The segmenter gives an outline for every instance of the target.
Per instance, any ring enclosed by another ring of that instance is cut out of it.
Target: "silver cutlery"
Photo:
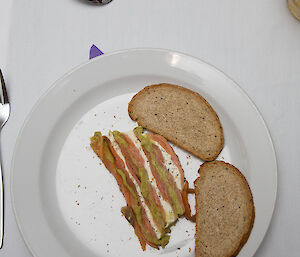
[[[5,83],[1,69],[0,70],[0,79],[1,83],[0,92],[0,131],[7,121],[9,117],[10,113],[10,107],[8,99],[7,91],[6,90]],[[3,187],[3,176],[1,166],[1,159],[0,162],[0,179],[1,177],[0,186],[0,249],[2,248],[3,242],[4,222],[4,208]]]
[[[112,0],[88,0],[88,1],[98,4],[104,4],[102,5],[110,3]]]

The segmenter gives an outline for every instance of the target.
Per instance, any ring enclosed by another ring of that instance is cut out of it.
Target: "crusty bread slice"
[[[159,84],[145,87],[133,97],[128,107],[129,116],[141,126],[149,130],[159,134],[191,153],[203,160],[208,161],[214,160],[223,148],[224,141],[223,130],[217,114],[204,98],[197,93],[185,88],[179,86],[168,84]]]
[[[255,214],[252,195],[248,184],[244,176],[233,165],[220,161],[206,162],[199,168],[200,177],[194,182],[195,186],[196,208],[196,230],[195,257],[232,257],[237,255],[248,239],[253,226]]]

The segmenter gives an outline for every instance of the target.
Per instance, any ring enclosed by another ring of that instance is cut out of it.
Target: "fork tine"
[[[0,92],[0,97],[3,104],[9,103],[8,102],[8,97],[6,88],[4,79],[1,69],[0,70],[0,77],[2,90]]]

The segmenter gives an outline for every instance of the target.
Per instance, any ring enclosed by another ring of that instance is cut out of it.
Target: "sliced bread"
[[[204,98],[199,94],[188,89],[176,85],[166,84],[159,84],[146,87],[135,95],[130,102],[128,108],[129,116],[141,126],[149,130],[159,134],[191,153],[203,160],[208,161],[214,160],[223,148],[224,141],[223,130],[217,114]]]
[[[253,199],[249,186],[245,178],[236,167],[230,164],[220,161],[206,162],[199,168],[200,177],[194,182],[195,186],[196,208],[196,230],[195,257],[232,257],[237,255],[248,239],[253,226],[255,214]]]

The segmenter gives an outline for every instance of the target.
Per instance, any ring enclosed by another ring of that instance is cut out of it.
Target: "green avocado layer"
[[[134,169],[139,180],[141,193],[146,201],[157,226],[161,234],[161,238],[157,238],[150,234],[146,227],[143,226],[142,211],[142,205],[141,200],[136,192],[134,187],[128,183],[127,179],[128,179],[124,171],[115,167],[116,162],[114,156],[110,150],[107,140],[103,140],[104,146],[104,155],[106,159],[114,165],[115,172],[121,176],[123,183],[137,203],[132,210],[138,224],[141,228],[143,234],[147,241],[159,246],[165,247],[168,244],[170,237],[167,233],[170,233],[170,228],[166,227],[166,223],[164,219],[164,214],[160,206],[154,201],[152,194],[152,190],[147,171],[144,167],[139,166],[138,161],[134,155],[134,151],[130,148],[126,138],[119,131],[114,131],[113,136],[119,146],[126,155],[124,155],[126,162],[129,161],[130,166]],[[174,210],[176,217],[183,214],[185,211],[182,206],[175,190],[172,185],[168,180],[167,171],[161,166],[153,149],[153,141],[147,134],[143,134],[143,129],[140,127],[136,127],[134,131],[140,141],[143,148],[149,157],[148,157],[151,164],[155,169],[162,182],[166,185],[167,191],[171,201],[170,203]],[[97,140],[96,137],[102,137],[101,133],[97,134],[97,131],[91,140]]]
[[[179,200],[177,195],[174,189],[169,182],[167,178],[165,169],[161,166],[157,160],[154,152],[153,151],[153,142],[150,137],[146,134],[142,133],[143,129],[140,127],[138,127],[134,129],[134,130],[141,143],[144,148],[149,154],[151,163],[155,168],[163,182],[166,184],[168,192],[175,210],[177,215],[181,215],[186,211],[182,207]]]

